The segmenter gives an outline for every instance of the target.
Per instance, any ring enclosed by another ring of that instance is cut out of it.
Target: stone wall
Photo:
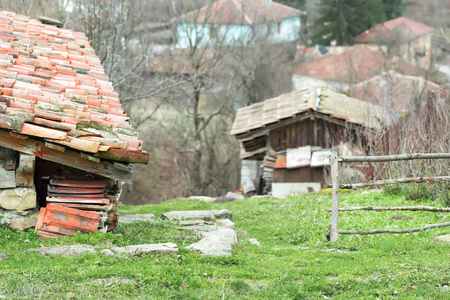
[[[36,190],[34,184],[35,156],[33,156],[14,151],[8,148],[0,147],[0,220],[0,224],[14,230],[25,230],[35,226],[38,212],[37,208],[37,200]]]

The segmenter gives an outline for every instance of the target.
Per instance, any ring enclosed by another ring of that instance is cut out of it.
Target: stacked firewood
[[[276,158],[272,156],[268,155],[267,154],[264,158],[263,163],[263,184],[264,182],[263,194],[268,194],[271,192],[273,179],[273,171],[275,163]]]

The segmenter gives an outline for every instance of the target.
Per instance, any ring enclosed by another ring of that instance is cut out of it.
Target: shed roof
[[[219,0],[209,5],[206,5],[197,10],[185,14],[174,20],[177,22],[196,22],[205,23],[228,24],[245,24],[249,25],[271,21],[280,20],[287,18],[294,17],[306,14],[306,12],[275,2],[264,0]]]
[[[44,24],[32,18],[5,11],[0,11],[0,129],[10,131],[23,139],[28,137],[42,141],[43,140],[49,145],[57,145],[61,151],[67,147],[87,154],[94,157],[115,161],[143,163],[148,163],[149,154],[141,150],[142,144],[121,106],[118,93],[114,89],[99,60],[85,34]]]
[[[354,43],[376,43],[406,41],[411,40],[418,37],[426,34],[434,30],[433,28],[427,25],[413,20],[405,17],[400,17],[380,24],[358,35],[354,39]]]
[[[325,88],[311,87],[307,90],[299,91],[295,91],[245,107],[238,109],[234,123],[231,131],[231,135],[238,135],[265,128],[269,125],[274,124],[279,124],[284,121],[291,120],[299,115],[313,113],[317,116],[325,115],[337,119],[375,129],[380,128],[380,108],[377,106],[358,99],[349,97],[343,94],[337,93]]]

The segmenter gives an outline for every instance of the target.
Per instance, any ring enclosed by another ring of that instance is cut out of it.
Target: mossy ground
[[[449,260],[450,244],[435,241],[434,235],[450,233],[449,227],[402,235],[341,236],[337,243],[330,243],[324,238],[330,222],[330,214],[324,211],[331,206],[331,196],[317,194],[284,199],[256,198],[218,204],[186,200],[174,200],[152,206],[121,206],[120,213],[154,213],[158,218],[163,212],[175,210],[227,209],[233,212],[236,229],[244,230],[262,244],[259,248],[245,240],[234,248],[232,257],[206,257],[188,251],[183,248],[197,240],[191,233],[177,230],[176,225],[168,222],[140,223],[119,226],[117,233],[81,235],[72,236],[57,240],[40,240],[33,232],[13,233],[6,229],[0,230],[0,250],[9,255],[9,259],[0,261],[0,297],[15,298],[95,298],[126,299],[130,298],[163,299],[350,299],[358,298],[403,299],[417,298],[434,299],[450,299],[450,265]],[[107,248],[112,245],[125,245],[162,242],[176,242],[180,250],[178,255],[129,257],[124,259],[105,257],[98,253],[69,258],[57,257],[45,257],[24,251],[28,248],[44,246],[84,243]],[[388,212],[356,211],[340,213],[340,229],[411,228],[446,221],[444,213],[420,212]],[[394,206],[418,205],[400,194],[350,192],[341,194],[341,206],[373,205]],[[389,219],[398,214],[409,216],[413,219]],[[420,205],[440,205],[436,202],[421,202]]]

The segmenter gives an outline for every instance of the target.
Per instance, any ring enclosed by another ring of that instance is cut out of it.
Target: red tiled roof
[[[351,87],[347,90],[347,94],[352,97],[359,98],[377,105],[383,105],[387,101],[392,101],[391,108],[396,111],[409,110],[414,103],[422,101],[430,91],[437,91],[441,89],[439,85],[429,81],[422,77],[403,75],[392,70],[381,75],[376,76],[368,80],[359,83]]]
[[[380,51],[373,51],[364,47],[358,47],[337,55],[330,55],[311,61],[293,66],[292,73],[315,77],[325,78],[330,80],[343,81],[361,81],[379,74],[379,70],[382,65],[384,60],[383,53]]]
[[[320,58],[296,65],[292,69],[292,73],[308,76],[323,78],[329,80],[348,82],[359,82],[370,78],[379,74],[387,69],[398,69],[400,73],[412,75],[419,75],[424,71],[405,62],[398,63],[395,59],[387,59],[381,50],[372,50],[366,47],[353,47],[352,49],[340,54],[330,54]]]
[[[45,140],[53,145],[58,144],[85,152],[89,152],[99,157],[126,162],[148,163],[148,153],[141,151],[142,145],[121,106],[118,93],[114,89],[99,60],[89,42],[85,34],[44,24],[34,19],[5,11],[0,11],[0,128],[10,130],[16,133]]]
[[[276,2],[260,0],[218,0],[212,4],[204,6],[198,10],[190,12],[177,18],[175,22],[200,22],[226,24],[254,24],[283,19],[302,15],[307,13],[302,11]]]
[[[432,27],[405,17],[401,17],[380,24],[360,34],[354,38],[354,43],[378,43],[400,41],[405,41],[413,39],[426,34],[434,30]]]

